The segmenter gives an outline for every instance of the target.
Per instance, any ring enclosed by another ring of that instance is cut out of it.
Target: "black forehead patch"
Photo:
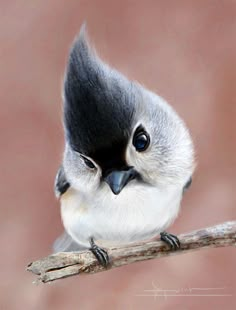
[[[132,125],[134,106],[132,91],[132,83],[128,81],[115,71],[111,70],[98,59],[91,50],[83,32],[74,44],[70,53],[64,87],[65,98],[64,107],[64,121],[67,140],[75,150],[100,162],[105,158],[108,161],[120,161],[122,155],[117,154],[124,154],[125,149],[132,130]]]

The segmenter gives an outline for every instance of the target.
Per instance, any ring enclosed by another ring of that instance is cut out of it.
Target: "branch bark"
[[[231,246],[236,246],[236,221],[230,221],[214,226],[179,235],[181,246],[177,251],[171,251],[169,247],[161,241],[151,241],[132,244],[125,246],[108,249],[108,253],[111,260],[110,269],[118,267],[136,262],[173,255],[187,253],[193,250],[207,248]],[[28,265],[27,270],[33,272],[37,277],[36,283],[45,283],[79,274],[91,274],[107,270],[102,267],[90,251],[85,251],[83,252],[63,252],[51,255],[33,262]]]

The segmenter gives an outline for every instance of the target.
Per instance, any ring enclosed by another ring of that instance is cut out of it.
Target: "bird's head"
[[[109,187],[112,193],[116,195],[132,186],[139,184],[154,186],[165,186],[172,184],[184,185],[193,172],[193,145],[188,131],[182,120],[178,117],[176,113],[162,98],[147,90],[136,82],[131,82],[119,72],[111,68],[101,60],[90,46],[83,26],[79,35],[75,40],[70,52],[68,64],[66,71],[64,85],[64,123],[66,143],[63,165],[71,186],[83,192],[98,190],[102,187]]]

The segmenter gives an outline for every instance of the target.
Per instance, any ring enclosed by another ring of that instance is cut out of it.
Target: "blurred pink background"
[[[191,189],[184,198],[181,214],[169,231],[180,233],[234,219],[236,214],[236,30],[236,0],[163,1],[99,0],[91,1],[63,0],[35,1],[0,1],[0,86],[1,110],[0,121],[1,161],[0,170],[1,186],[0,190],[1,202],[0,234],[1,254],[0,309],[60,309],[147,309],[236,309],[236,273],[235,269],[236,253],[235,248],[227,248],[204,250],[183,255],[140,263],[91,276],[79,276],[40,286],[33,285],[34,276],[24,270],[29,262],[49,254],[54,240],[63,230],[60,220],[59,204],[54,197],[53,188],[54,177],[62,156],[63,146],[61,84],[69,47],[84,20],[86,19],[90,36],[102,58],[133,79],[137,80],[168,100],[185,120],[191,131],[196,146],[198,166]],[[225,288],[217,293],[232,295],[223,297],[142,297],[136,295],[145,294],[144,290],[153,289],[153,285],[159,288],[183,290],[190,288]]]

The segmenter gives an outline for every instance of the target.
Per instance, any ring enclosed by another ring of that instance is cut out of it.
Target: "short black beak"
[[[118,195],[121,191],[130,181],[138,176],[138,174],[136,170],[132,167],[131,167],[126,170],[124,170],[118,171],[120,170],[113,171],[107,175],[104,179],[104,180],[110,187],[112,191],[115,195]]]

